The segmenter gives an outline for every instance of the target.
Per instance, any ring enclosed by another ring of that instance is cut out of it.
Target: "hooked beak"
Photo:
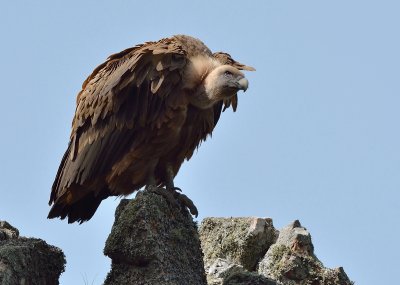
[[[245,77],[241,78],[241,79],[237,81],[238,87],[239,90],[243,90],[245,92],[248,88],[249,83],[247,79]]]

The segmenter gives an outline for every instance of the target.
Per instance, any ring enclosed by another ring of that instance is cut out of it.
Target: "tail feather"
[[[59,218],[64,219],[68,216],[68,223],[80,222],[80,224],[91,219],[101,202],[109,196],[103,190],[103,192],[96,195],[92,192],[88,194],[72,204],[68,204],[63,201],[59,200],[55,201],[49,213],[47,218],[51,219],[59,217]]]

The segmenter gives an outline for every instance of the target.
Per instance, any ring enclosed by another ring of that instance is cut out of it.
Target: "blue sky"
[[[139,43],[181,33],[201,38],[213,51],[226,51],[239,61],[255,67],[258,71],[247,74],[251,86],[245,94],[240,94],[238,111],[234,114],[229,110],[224,113],[213,135],[182,168],[175,182],[196,204],[200,212],[199,219],[210,216],[260,216],[273,218],[275,227],[280,228],[297,218],[311,232],[317,256],[328,267],[343,266],[350,278],[358,284],[391,284],[398,264],[399,249],[396,245],[400,234],[398,218],[400,214],[400,141],[399,124],[400,88],[399,79],[400,71],[399,4],[395,1],[184,1],[164,1],[159,4],[134,1],[69,1],[69,5],[56,1],[41,1],[41,6],[31,1],[3,1],[0,5],[1,110],[0,171],[0,219],[8,221],[19,229],[22,235],[41,238],[63,249],[67,258],[66,272],[61,277],[61,284],[101,284],[109,269],[109,259],[102,254],[104,243],[110,231],[118,199],[110,198],[102,203],[92,220],[82,225],[69,225],[64,221],[47,219],[49,193],[58,165],[67,145],[76,96],[84,79],[109,55]]]

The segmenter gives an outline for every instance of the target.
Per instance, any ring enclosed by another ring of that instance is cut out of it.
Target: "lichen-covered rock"
[[[323,279],[323,283],[320,284],[332,285],[341,284],[354,284],[354,282],[351,282],[348,277],[343,268],[344,267],[340,267],[332,269],[326,268],[325,268],[323,274],[322,272]]]
[[[240,265],[232,263],[224,259],[217,258],[213,264],[209,268],[207,274],[207,279],[208,285],[221,285],[219,284],[228,285],[276,285],[277,283],[263,276],[253,272],[249,272]]]
[[[202,223],[199,230],[204,257],[205,268],[207,273],[207,280],[209,285],[229,285],[250,284],[269,285],[276,284],[275,282],[254,272],[260,259],[262,258],[269,247],[276,239],[277,234],[270,218],[245,218],[205,218]]]
[[[271,219],[267,218],[253,218],[205,218],[202,222],[199,230],[202,247],[204,255],[204,259],[206,270],[214,263],[217,258],[225,259],[231,263],[240,265],[245,269],[251,271],[255,270],[258,262],[265,254],[269,247],[276,239],[276,232]]]
[[[4,240],[18,238],[19,236],[19,230],[9,224],[7,221],[0,221],[0,241]]]
[[[104,284],[130,284],[141,285],[154,284],[177,285],[196,284],[222,285],[353,285],[342,268],[333,269],[325,268],[315,255],[310,233],[297,220],[279,232],[274,228],[271,219],[263,218],[204,218],[199,230],[201,243],[204,254],[204,265],[196,227],[186,209],[172,206],[161,196],[153,192],[143,191],[133,200],[122,200],[116,212],[116,219],[104,251],[112,260],[112,268]]]
[[[258,272],[263,275],[278,281],[283,284],[294,285],[302,284],[319,285],[348,285],[353,284],[349,279],[342,268],[334,269],[326,269],[314,254],[314,248],[312,242],[310,233],[296,220],[291,224],[280,231],[279,236],[275,244],[270,247],[265,256],[258,265]]]
[[[116,211],[116,219],[105,246],[104,253],[112,259],[112,267],[105,281],[105,285],[116,284],[120,285],[127,284],[143,285],[148,284],[177,285],[181,284],[206,285],[206,278],[203,265],[202,254],[196,225],[187,210],[168,203],[164,197],[146,190],[138,193],[134,200],[122,200]]]
[[[45,241],[33,238],[18,237],[19,235],[18,230],[6,222],[0,222],[0,285],[18,284],[29,285],[57,285],[60,274],[64,271],[65,259],[63,252],[59,249],[53,246],[48,245]]]
[[[242,265],[235,264],[228,261],[224,259],[218,258],[214,261],[214,262],[209,268],[207,272],[207,279],[208,285],[213,285],[222,284],[223,280],[231,276],[232,275],[244,272],[245,270]]]
[[[223,281],[222,285],[278,285],[275,281],[258,274],[254,272],[242,271],[244,272],[239,272],[231,275]]]

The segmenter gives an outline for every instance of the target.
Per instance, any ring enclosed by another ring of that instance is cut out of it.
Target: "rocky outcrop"
[[[115,222],[103,252],[112,259],[112,268],[105,281],[105,285],[122,284],[148,285],[146,284],[180,285],[275,285],[279,284],[290,285],[353,285],[342,268],[331,269],[325,268],[315,255],[310,233],[297,220],[279,231],[274,228],[272,219],[248,217],[244,218],[205,218],[198,230],[186,208],[178,206],[153,191],[144,190],[138,193],[134,200],[122,200],[116,211]]]
[[[105,281],[105,285],[122,285],[126,284],[145,285],[260,285],[353,285],[342,267],[331,269],[325,267],[315,254],[310,233],[297,220],[279,231],[274,228],[272,219],[248,217],[244,218],[205,218],[198,229],[187,209],[153,191],[139,191],[135,199],[122,199],[115,213],[115,221],[103,252],[112,259],[111,269]],[[40,239],[20,237],[18,229],[4,221],[0,221],[0,285],[57,285],[66,262],[62,251]]]
[[[196,225],[187,210],[170,204],[164,197],[147,190],[139,192],[134,200],[122,200],[116,211],[115,222],[103,252],[112,259],[112,267],[105,281],[106,285],[116,284],[120,285],[127,284],[144,285],[149,284],[177,285],[181,284],[206,285],[206,277],[204,272],[202,254]]]
[[[314,254],[314,249],[309,232],[296,221],[278,232],[273,226],[271,219],[251,218],[205,218],[200,227],[200,237],[204,254],[204,260],[207,279],[209,285],[229,285],[260,284],[271,285],[276,284],[299,285],[353,285],[342,268],[332,269],[325,268]]]
[[[276,243],[271,246],[265,256],[258,265],[258,273],[277,280],[283,284],[294,285],[298,284],[327,285],[349,285],[353,284],[341,267],[334,269],[325,268],[315,255],[310,233],[296,220],[291,224],[281,230]]]
[[[226,284],[262,284],[271,285],[276,283],[255,273],[258,262],[264,256],[268,249],[275,241],[277,237],[277,233],[272,224],[272,219],[256,218],[205,218],[203,221],[199,230],[204,257],[205,270],[207,274],[207,280],[209,285]]]
[[[59,249],[53,246],[49,245],[44,241],[40,239],[19,237],[19,231],[8,223],[4,221],[0,221],[0,285],[7,285],[19,284],[28,285],[54,285],[59,284],[59,275],[63,272],[66,261],[63,252]]]
[[[205,268],[209,269],[211,265],[217,258],[229,260],[234,263],[239,264],[245,269],[249,271],[255,271],[258,262],[265,254],[268,249],[275,241],[277,236],[271,219],[255,218],[205,218],[202,222],[200,229],[199,229],[204,256]]]

